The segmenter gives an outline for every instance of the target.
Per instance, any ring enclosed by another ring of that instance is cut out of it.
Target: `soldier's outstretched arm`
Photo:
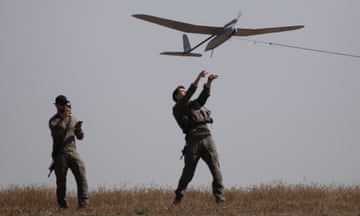
[[[177,103],[177,107],[181,107],[183,108],[190,99],[195,92],[198,86],[200,79],[206,77],[207,73],[209,73],[204,70],[202,70],[197,76],[193,83],[192,82],[189,88],[188,88],[184,97]]]
[[[202,70],[198,75],[194,81],[193,84],[195,87],[199,87],[198,86],[200,79],[206,77],[206,75],[209,73],[204,70]]]
[[[211,88],[211,84],[213,80],[217,79],[219,76],[216,74],[211,74],[210,76],[209,74],[208,80],[206,84],[206,88],[210,89]]]
[[[197,102],[202,106],[204,106],[207,100],[210,95],[210,92],[211,84],[213,80],[218,78],[218,75],[216,74],[213,74],[209,75],[207,82],[204,86],[203,90],[202,91],[197,99]]]

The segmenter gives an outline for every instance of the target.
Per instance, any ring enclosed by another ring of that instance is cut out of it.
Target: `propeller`
[[[236,21],[233,26],[234,27],[237,22],[242,15],[242,11],[240,10],[235,20],[236,20]],[[236,28],[234,28],[234,31],[236,31]]]
[[[234,27],[236,24],[238,20],[242,14],[241,10],[238,14],[238,16],[225,25],[224,26],[225,29],[230,28],[234,28]]]
[[[240,17],[241,15],[242,17],[242,11],[239,11],[238,15],[236,19],[238,20]]]

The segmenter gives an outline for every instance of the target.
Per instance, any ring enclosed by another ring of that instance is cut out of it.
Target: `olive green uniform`
[[[78,202],[79,207],[85,207],[88,203],[88,187],[84,162],[82,160],[76,150],[75,138],[82,139],[84,135],[81,130],[75,130],[75,126],[77,122],[76,118],[72,116],[69,116],[62,120],[58,114],[55,114],[49,121],[49,126],[53,140],[53,150],[52,155],[53,159],[56,178],[57,190],[56,189],[57,200],[61,208],[67,208],[68,204],[66,198],[66,179],[68,168],[71,170],[75,178],[77,184]]]
[[[173,108],[173,114],[178,124],[185,134],[186,145],[185,146],[183,152],[185,158],[184,163],[184,167],[177,188],[175,192],[176,196],[175,201],[180,201],[183,196],[188,185],[192,179],[198,162],[200,158],[203,159],[209,168],[213,178],[212,189],[217,202],[221,202],[225,200],[223,193],[224,193],[224,189],[218,156],[215,144],[211,136],[210,130],[207,126],[208,123],[212,123],[212,119],[210,117],[210,112],[203,107],[210,95],[210,89],[205,86],[197,99],[190,101],[190,99],[196,90],[196,87],[192,84],[189,88],[185,96],[177,102]]]

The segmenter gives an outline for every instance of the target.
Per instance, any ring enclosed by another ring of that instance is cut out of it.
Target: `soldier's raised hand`
[[[208,80],[206,84],[206,87],[210,89],[212,81],[215,79],[217,79],[219,76],[216,74],[212,74],[208,76]]]
[[[216,74],[211,74],[210,76],[209,74],[208,80],[211,81],[218,78],[220,76]]]
[[[202,78],[207,77],[205,76],[209,73],[204,70],[202,70],[198,75],[193,83],[194,86],[197,87],[200,80]]]
[[[205,70],[203,70],[199,73],[199,77],[204,78],[202,77],[207,77],[205,76],[209,73]]]

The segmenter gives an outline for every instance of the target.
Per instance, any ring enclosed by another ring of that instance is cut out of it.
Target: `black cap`
[[[63,105],[69,105],[70,103],[70,101],[65,97],[67,96],[61,95],[60,95],[56,97],[55,102],[56,104]]]

